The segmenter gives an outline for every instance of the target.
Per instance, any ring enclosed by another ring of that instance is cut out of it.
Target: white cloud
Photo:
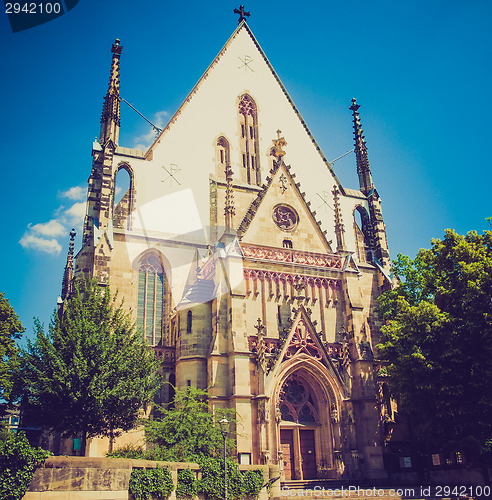
[[[19,242],[24,248],[31,248],[43,252],[51,254],[56,255],[60,254],[62,248],[56,239],[48,239],[42,238],[26,232]]]
[[[154,141],[156,137],[156,132],[149,124],[149,128],[148,132],[142,135],[138,136],[134,139],[134,149],[147,150]],[[156,126],[162,129],[164,126],[169,116],[169,112],[163,110],[154,114],[152,121]]]
[[[65,211],[64,215],[66,219],[66,223],[73,226],[78,226],[83,223],[86,212],[86,201],[80,202],[74,204],[69,208]]]
[[[34,225],[29,224],[23,236],[19,242],[23,247],[55,255],[59,254],[62,248],[68,240],[70,230],[73,226],[80,235],[86,211],[86,201],[73,203],[68,209],[62,205],[54,211],[56,218],[44,223],[39,223]],[[62,237],[63,242],[56,241]]]
[[[33,226],[29,225],[28,224],[28,228],[33,232],[43,236],[49,236],[54,237],[64,235],[66,231],[64,226],[57,220],[50,220],[49,222],[39,223]]]
[[[61,197],[68,198],[72,200],[81,200],[85,199],[87,191],[87,187],[75,186],[67,190],[59,193]]]

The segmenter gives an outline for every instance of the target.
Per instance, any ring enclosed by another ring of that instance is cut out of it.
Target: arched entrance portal
[[[308,371],[301,368],[293,372],[285,378],[278,395],[277,403],[278,427],[278,441],[285,480],[300,480],[315,479],[320,477],[320,471],[328,471],[333,468],[334,431],[332,422],[333,412],[336,412],[337,405],[329,388],[323,387],[318,378]]]

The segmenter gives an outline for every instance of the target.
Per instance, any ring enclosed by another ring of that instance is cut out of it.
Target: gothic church
[[[374,347],[379,337],[379,324],[374,311],[378,296],[390,286],[388,249],[379,195],[373,183],[356,99],[350,105],[353,120],[358,190],[343,187],[248,25],[242,8],[238,27],[147,151],[132,149],[119,144],[120,112],[120,60],[123,48],[117,39],[113,45],[109,86],[104,102],[99,140],[94,142],[82,247],[75,259],[75,276],[87,273],[120,293],[135,320],[139,332],[155,350],[161,362],[163,378],[180,389],[192,386],[209,390],[213,406],[234,408],[238,415],[237,457],[242,464],[279,464],[284,480],[322,478],[333,479],[384,478],[382,421],[385,406],[378,385]],[[311,204],[321,190],[330,194],[328,211],[317,215]],[[126,176],[129,187],[119,201],[115,187],[120,176]],[[162,385],[161,400],[169,398],[169,384]],[[93,447],[90,454],[103,454],[107,449]],[[64,279],[66,295],[69,280]]]

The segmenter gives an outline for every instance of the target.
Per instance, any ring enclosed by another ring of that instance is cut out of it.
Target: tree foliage
[[[122,430],[129,430],[137,425],[141,408],[152,399],[158,384],[157,372],[158,366],[154,353],[137,334],[129,317],[117,303],[116,295],[112,296],[108,288],[103,289],[94,280],[77,282],[74,292],[66,304],[62,316],[55,315],[46,335],[40,323],[36,321],[36,340],[28,343],[28,348],[22,355],[23,396],[29,407],[35,410],[36,416],[43,425],[71,436],[81,433],[83,438],[99,435],[115,435]]]
[[[0,398],[9,399],[13,383],[11,365],[16,363],[17,350],[15,341],[19,339],[24,329],[18,317],[9,302],[5,297],[3,293],[0,293]]]
[[[410,416],[414,437],[422,448],[435,449],[454,443],[459,449],[484,447],[492,438],[492,232],[486,230],[482,236],[472,231],[464,237],[448,229],[443,240],[432,240],[432,248],[420,250],[414,261],[400,254],[393,267],[402,280],[398,287],[383,294],[380,298],[380,316],[386,322],[382,329],[382,340],[378,347],[381,358],[388,361],[385,369],[390,376],[389,382],[393,392],[399,396],[401,409]]]
[[[204,458],[208,457],[223,456],[224,440],[220,429],[219,422],[224,416],[230,421],[230,429],[229,436],[226,441],[226,446],[228,453],[233,449],[235,444],[233,426],[236,424],[234,410],[216,408],[214,412],[209,411],[209,394],[205,391],[188,386],[186,390],[176,391],[173,405],[169,408],[159,407],[159,417],[146,423],[146,441],[157,445],[160,460],[198,462]]]
[[[0,498],[7,500],[20,500],[24,495],[31,482],[36,466],[41,464],[49,456],[49,452],[40,448],[32,448],[23,432],[16,434],[9,432],[5,439],[0,442]]]

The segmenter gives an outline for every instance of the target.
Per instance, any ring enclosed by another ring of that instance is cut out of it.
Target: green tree
[[[13,383],[11,366],[16,363],[17,349],[15,341],[19,339],[24,329],[18,317],[9,302],[5,297],[3,293],[0,293],[0,398],[9,399]]]
[[[485,448],[492,438],[492,320],[492,232],[486,230],[482,236],[473,231],[464,236],[446,229],[444,240],[432,240],[432,249],[420,249],[414,261],[400,254],[392,267],[402,280],[398,287],[383,294],[380,298],[380,316],[386,322],[382,329],[382,340],[378,347],[381,358],[387,361],[385,368],[394,394],[399,395],[399,408],[409,416],[415,441],[421,450],[428,451],[450,446],[469,452]]]
[[[146,423],[146,440],[158,446],[158,451],[161,460],[184,461],[197,462],[209,457],[223,457],[224,439],[220,429],[219,422],[224,416],[230,421],[230,430],[226,443],[228,455],[235,445],[233,428],[236,424],[234,410],[216,408],[214,412],[209,411],[209,394],[205,391],[191,387],[185,390],[176,392],[173,405],[169,408],[162,407],[158,408],[160,415],[155,419]]]
[[[43,426],[59,431],[68,436],[82,435],[82,450],[85,450],[85,438],[95,436],[114,436],[137,425],[142,407],[152,400],[159,383],[157,375],[158,363],[154,353],[136,333],[128,314],[123,311],[122,304],[118,305],[116,295],[112,296],[108,288],[102,289],[95,280],[78,282],[61,315],[55,315],[46,335],[40,323],[36,321],[36,338],[22,354],[23,398]]]

